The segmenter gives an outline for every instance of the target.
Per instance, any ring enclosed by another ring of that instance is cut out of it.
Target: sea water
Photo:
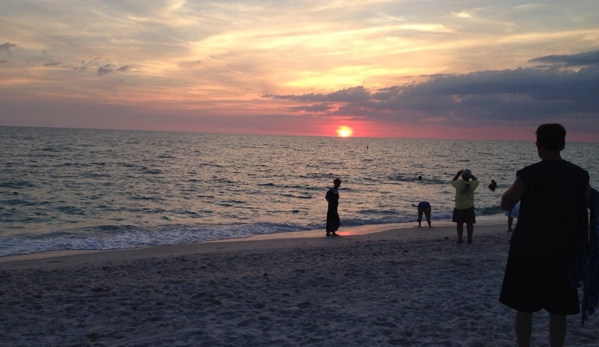
[[[325,229],[327,204],[324,197],[334,178],[341,178],[339,211],[343,227],[391,223],[415,223],[417,203],[424,200],[431,202],[433,220],[450,220],[456,191],[449,184],[458,170],[469,168],[481,183],[475,194],[476,215],[501,215],[500,197],[513,181],[517,170],[538,160],[533,133],[530,141],[519,142],[269,136],[14,127],[0,127],[0,256],[57,250],[87,250],[118,249],[197,242],[303,230]],[[568,143],[562,156],[589,171],[592,186],[599,187],[599,143]],[[499,184],[495,191],[486,188],[493,178]]]

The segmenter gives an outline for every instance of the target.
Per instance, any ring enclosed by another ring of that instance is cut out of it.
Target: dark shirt
[[[525,193],[521,200],[518,222],[513,235],[512,244],[516,250],[524,252],[529,256],[535,258],[552,258],[568,260],[575,251],[577,244],[588,228],[588,214],[584,196],[589,183],[589,177],[588,172],[573,164],[563,160],[553,161],[545,160],[524,168],[517,173],[525,187]]]
[[[421,210],[426,210],[431,208],[431,207],[430,203],[426,201],[423,201],[418,204],[418,209]]]
[[[332,210],[337,211],[338,206],[339,202],[339,193],[334,190],[334,188],[332,188],[327,191],[325,199],[328,201],[329,210]]]

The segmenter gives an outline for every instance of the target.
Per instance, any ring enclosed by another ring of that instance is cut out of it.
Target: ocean
[[[343,227],[395,223],[414,223],[416,219],[416,203],[425,200],[431,202],[433,221],[450,220],[453,207],[454,190],[449,183],[459,169],[469,168],[481,183],[474,196],[477,216],[501,216],[500,197],[513,181],[517,170],[538,160],[533,133],[530,142],[309,137],[248,135],[16,127],[0,127],[0,256],[62,250],[95,250],[122,249],[249,237],[254,235],[320,229],[324,230],[327,206],[324,197],[334,178],[341,178],[339,213]],[[590,172],[592,187],[599,187],[599,143],[567,143],[562,156]],[[486,188],[493,178],[499,184],[495,191]]]

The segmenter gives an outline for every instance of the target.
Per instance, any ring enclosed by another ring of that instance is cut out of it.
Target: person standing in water
[[[335,237],[339,236],[336,232],[340,225],[340,218],[338,213],[339,195],[338,190],[341,184],[341,180],[337,177],[333,182],[334,186],[327,191],[325,198],[328,202],[327,218],[326,227],[326,237]]]
[[[488,186],[488,187],[491,191],[495,191],[495,190],[497,187],[497,183],[496,181],[492,179],[491,183]]]

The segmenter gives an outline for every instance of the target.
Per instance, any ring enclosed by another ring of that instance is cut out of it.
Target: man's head
[[[463,180],[467,180],[466,181],[470,179],[472,175],[471,170],[467,169],[465,169],[464,171],[463,169],[462,176],[461,174]]]
[[[341,180],[338,178],[337,178],[332,182],[334,182],[334,186],[337,187],[339,187],[341,184]]]
[[[542,146],[545,150],[552,151],[560,151],[564,149],[565,145],[565,141],[566,131],[564,127],[560,124],[554,123],[542,124],[544,125],[539,126],[536,132],[537,140],[537,145]]]

